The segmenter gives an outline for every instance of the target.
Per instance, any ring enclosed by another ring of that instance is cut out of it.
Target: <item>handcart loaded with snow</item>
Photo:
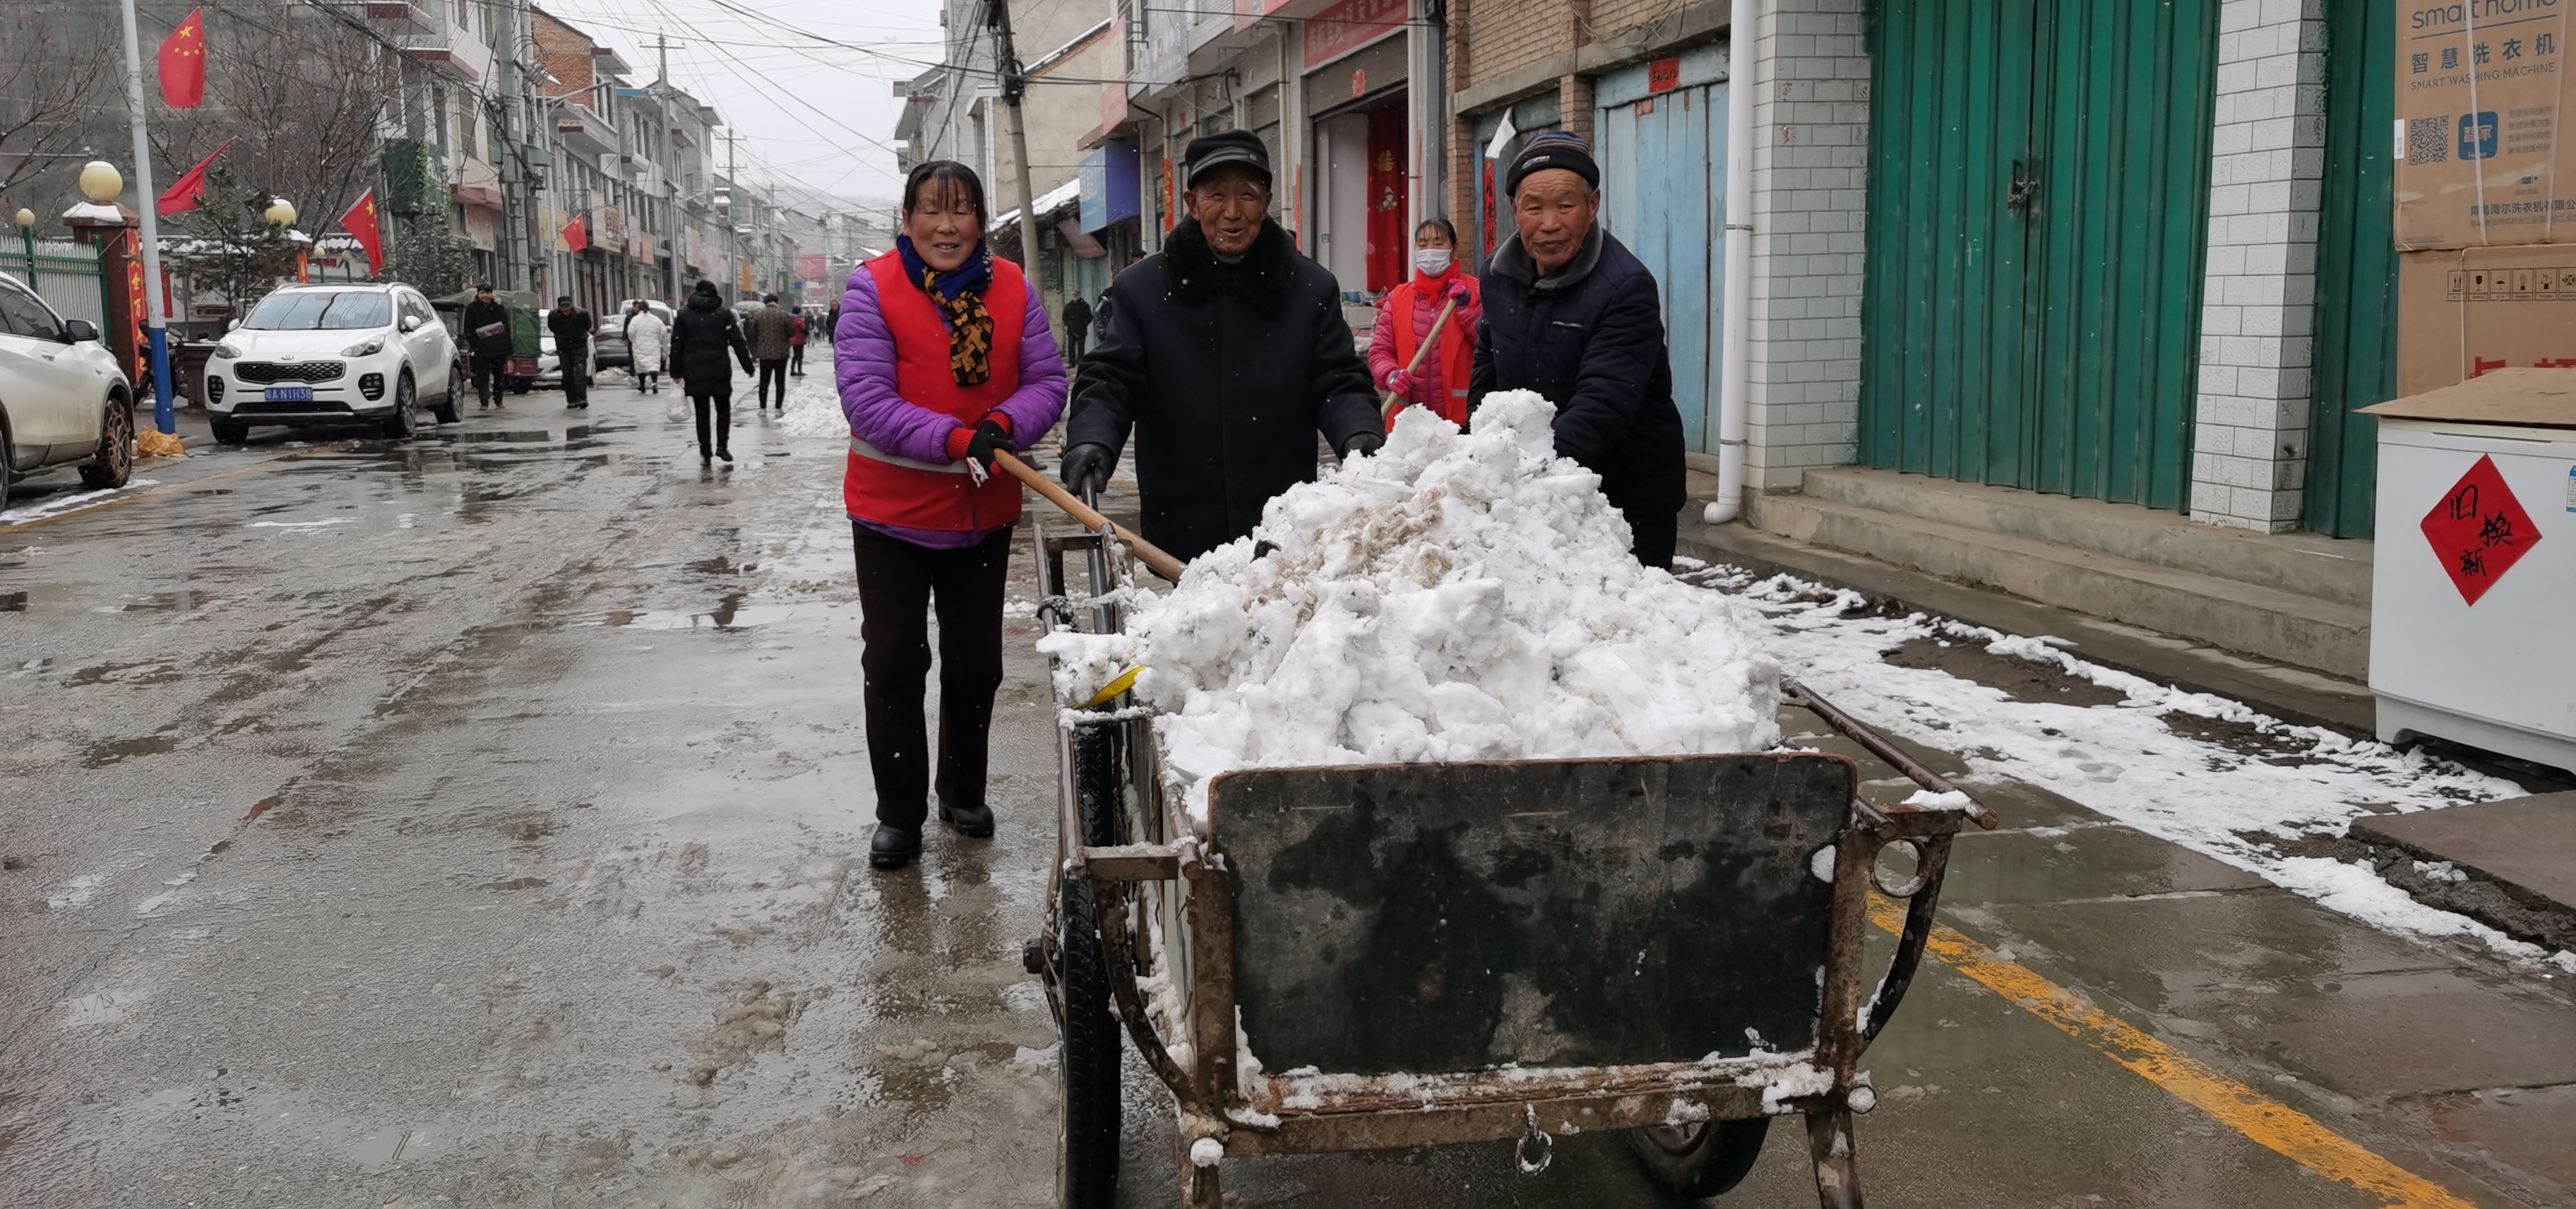
[[[1558,1136],[1622,1130],[1657,1180],[1680,1195],[1718,1195],[1747,1174],[1775,1115],[1803,1114],[1821,1204],[1861,1205],[1851,1120],[1875,1103],[1860,1057],[1903,997],[1929,934],[1952,835],[1993,815],[1858,721],[1789,680],[1747,642],[1731,599],[1637,566],[1623,522],[1586,471],[1554,456],[1543,398],[1495,395],[1470,434],[1409,411],[1382,451],[1274,500],[1256,536],[1208,553],[1159,594],[1128,574],[1132,555],[1169,563],[1080,507],[1091,533],[1036,533],[1061,721],[1060,836],[1050,928],[1028,948],[1062,1026],[1062,1204],[1110,1206],[1118,1179],[1122,1030],[1175,1100],[1184,1203],[1214,1209],[1223,1163],[1237,1158],[1513,1139],[1523,1173],[1543,1171]],[[1782,702],[1804,706],[1922,786],[1903,806],[1864,804],[1851,759],[1778,747]],[[1904,921],[1891,966],[1873,981],[1861,965],[1873,909]],[[1088,592],[1067,590],[1067,561],[1078,560]]]

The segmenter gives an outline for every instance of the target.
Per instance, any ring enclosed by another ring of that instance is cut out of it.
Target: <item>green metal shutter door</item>
[[[1879,0],[1872,17],[1874,69],[1870,241],[1864,304],[1863,458],[1874,467],[2177,509],[2188,499],[2190,423],[2194,409],[2216,0],[2007,0]]]
[[[2305,527],[2339,537],[2371,536],[2377,424],[2354,410],[2394,397],[2395,379],[2397,256],[2393,247],[2391,138],[2396,52],[2394,8],[2380,0],[2330,0],[2327,27],[2327,146],[2317,262],[2313,395],[2304,499]]]

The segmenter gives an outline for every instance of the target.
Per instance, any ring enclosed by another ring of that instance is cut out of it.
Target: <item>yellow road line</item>
[[[353,442],[345,441],[309,449],[214,473],[198,478],[157,487],[132,495],[25,521],[0,526],[0,532],[9,532],[41,526],[72,517],[84,516],[181,491],[244,474],[278,463],[298,460],[349,448]]]
[[[2197,1059],[2166,1044],[2018,963],[1999,959],[1989,947],[1949,927],[1937,924],[1928,942],[1929,951],[1959,971],[2244,1136],[2320,1174],[2380,1198],[2386,1205],[2469,1209],[2471,1203],[2330,1130],[2313,1119],[2234,1080]],[[1903,907],[1874,899],[1871,919],[1890,933],[1902,933]]]

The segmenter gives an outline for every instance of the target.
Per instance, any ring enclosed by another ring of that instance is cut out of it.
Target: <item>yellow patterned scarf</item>
[[[951,331],[951,365],[956,384],[962,386],[982,385],[991,378],[991,357],[994,335],[994,319],[980,294],[970,290],[960,291],[952,296],[939,288],[938,272],[925,267],[921,275],[922,288],[946,313]]]

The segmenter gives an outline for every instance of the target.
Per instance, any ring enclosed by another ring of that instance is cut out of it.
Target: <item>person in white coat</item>
[[[668,325],[640,301],[631,307],[626,320],[625,332],[631,356],[630,370],[639,393],[657,393],[668,351]]]

